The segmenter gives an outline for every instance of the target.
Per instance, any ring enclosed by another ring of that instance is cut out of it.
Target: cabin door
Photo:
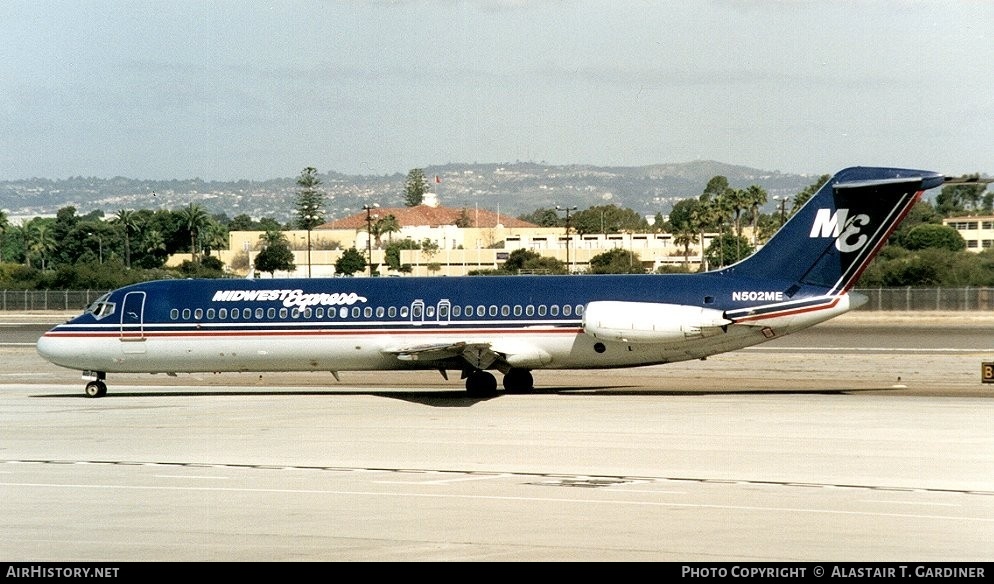
[[[450,321],[451,309],[451,302],[447,299],[442,299],[437,305],[437,323],[440,325],[448,325]]]
[[[143,314],[146,296],[146,292],[130,292],[125,295],[122,308],[120,336],[123,352],[128,353],[145,353],[144,321]]]
[[[425,319],[425,304],[423,300],[417,299],[411,303],[411,320],[412,324],[419,326],[423,324]]]

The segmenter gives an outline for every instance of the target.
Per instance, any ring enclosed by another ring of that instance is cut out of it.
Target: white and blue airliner
[[[281,280],[206,279],[152,281],[128,286],[103,295],[81,314],[43,334],[36,347],[41,356],[56,365],[83,371],[86,396],[105,396],[107,373],[276,372],[331,372],[337,380],[341,371],[433,369],[448,379],[448,371],[459,371],[470,395],[491,395],[498,390],[494,371],[503,374],[503,388],[512,393],[532,390],[535,370],[627,368],[697,359],[762,343],[810,327],[859,306],[867,300],[850,289],[924,191],[944,184],[944,176],[930,171],[852,166],[835,174],[757,253],[727,268],[698,274],[285,279]]]

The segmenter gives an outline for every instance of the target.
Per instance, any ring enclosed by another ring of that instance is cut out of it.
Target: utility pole
[[[98,233],[88,232],[88,235],[92,237],[96,237],[98,240],[99,260],[100,265],[103,263],[102,250],[102,235]]]
[[[786,203],[790,200],[791,196],[790,195],[782,196],[776,195],[778,196],[774,196],[774,200],[779,200],[780,208],[780,225],[782,226],[785,222],[785,207]]]
[[[557,205],[555,208],[558,211],[565,211],[565,222],[566,244],[566,263],[568,272],[572,273],[572,268],[570,264],[570,211],[578,210],[576,206],[568,207],[561,207]]]
[[[371,205],[367,204],[362,207],[366,212],[367,216],[366,220],[367,224],[367,259],[369,271],[369,276],[372,277],[373,273],[371,252],[372,250],[372,240],[371,227],[373,219],[378,217],[378,215],[372,215],[372,209],[380,208],[378,204],[375,203]]]

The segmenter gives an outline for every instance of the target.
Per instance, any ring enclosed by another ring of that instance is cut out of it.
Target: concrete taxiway
[[[467,398],[458,379],[444,380],[436,373],[343,373],[340,384],[329,374],[110,376],[107,398],[85,399],[78,373],[51,366],[34,354],[33,343],[52,315],[0,317],[0,498],[4,503],[0,558],[10,561],[637,561],[989,561],[994,559],[994,385],[980,383],[980,363],[994,360],[994,320],[986,315],[865,315],[855,313],[767,345],[700,361],[637,369],[587,372],[536,372],[536,392],[485,399]]]

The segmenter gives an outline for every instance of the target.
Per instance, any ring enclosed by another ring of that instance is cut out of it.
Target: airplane
[[[340,382],[339,371],[418,370],[459,371],[470,396],[492,396],[498,393],[495,371],[502,373],[506,393],[534,390],[533,370],[628,368],[698,359],[763,343],[805,329],[862,305],[868,298],[852,291],[857,279],[924,192],[946,182],[944,175],[924,170],[852,166],[836,173],[756,253],[728,267],[694,274],[484,276],[379,278],[209,279],[158,280],[126,286],[103,295],[78,316],[47,331],[37,342],[37,353],[58,366],[83,371],[86,397],[105,396],[107,373],[329,372]]]

